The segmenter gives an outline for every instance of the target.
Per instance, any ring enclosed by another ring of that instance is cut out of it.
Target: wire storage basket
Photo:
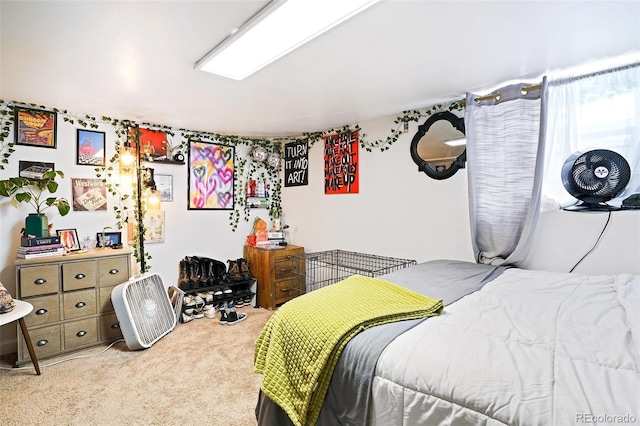
[[[305,280],[306,293],[340,281],[352,275],[357,274],[371,277],[375,277],[418,264],[415,260],[386,257],[382,256],[341,250],[331,250],[322,252],[308,253],[291,257],[292,262],[297,265],[293,270],[297,273],[303,275]]]

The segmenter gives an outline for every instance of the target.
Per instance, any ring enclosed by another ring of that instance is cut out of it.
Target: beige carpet
[[[0,425],[29,425],[44,424],[67,425],[201,425],[245,426],[256,424],[254,410],[262,377],[253,372],[254,343],[272,311],[247,307],[238,310],[249,314],[247,320],[233,326],[221,326],[217,320],[204,318],[181,324],[150,348],[142,351],[129,351],[124,342],[116,343],[112,348],[101,354],[73,360],[48,367],[43,366],[63,359],[102,352],[104,345],[59,357],[41,360],[42,376],[36,376],[33,369],[0,370],[1,402]],[[2,367],[10,365],[4,360]]]

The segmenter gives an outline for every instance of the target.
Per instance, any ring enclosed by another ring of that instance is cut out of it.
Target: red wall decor
[[[359,135],[357,131],[324,136],[324,160],[325,194],[359,193],[358,165],[358,155]]]

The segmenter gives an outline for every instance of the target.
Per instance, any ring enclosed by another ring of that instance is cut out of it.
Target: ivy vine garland
[[[115,170],[119,170],[120,151],[123,141],[129,141],[135,146],[135,141],[139,139],[139,128],[162,131],[175,138],[175,130],[182,131],[182,139],[178,145],[168,147],[169,159],[180,153],[185,157],[191,140],[201,140],[235,147],[242,146],[248,147],[248,155],[236,158],[234,174],[234,195],[236,193],[234,209],[229,215],[229,223],[235,233],[241,219],[248,222],[250,218],[250,211],[245,194],[246,183],[253,179],[262,181],[270,186],[268,211],[271,218],[278,218],[282,215],[281,198],[281,182],[279,176],[280,166],[272,167],[264,163],[254,161],[251,157],[252,150],[258,147],[280,154],[282,144],[291,141],[299,141],[306,142],[310,148],[318,141],[329,135],[361,130],[358,124],[353,129],[349,126],[317,132],[304,133],[300,135],[275,138],[251,138],[233,135],[177,129],[167,126],[129,120],[121,120],[103,116],[99,119],[89,115],[77,115],[64,110],[33,104],[0,100],[0,171],[9,162],[9,158],[15,150],[13,141],[8,138],[14,125],[16,107],[30,107],[51,110],[62,116],[64,122],[87,128],[95,129],[99,128],[98,121],[113,126],[117,137],[115,143],[115,153],[109,160],[107,165],[95,168],[96,177],[102,181],[111,195],[119,201],[113,206],[118,230],[125,228],[130,220],[130,212],[134,213],[134,218],[144,217],[146,210],[146,197],[142,197],[142,202],[139,211],[136,203],[130,206],[137,197],[137,190],[145,190],[134,185],[133,194],[128,194],[115,174]],[[378,148],[382,153],[389,149],[398,139],[406,123],[418,122],[421,118],[446,109],[460,111],[464,110],[464,99],[445,104],[439,104],[428,108],[422,112],[415,110],[405,111],[394,120],[395,127],[387,138],[367,142],[365,134],[360,133],[360,146],[368,152]],[[146,251],[141,254],[139,250],[140,242],[146,232],[146,228],[142,227],[143,232],[140,236],[140,228],[136,225],[132,244],[137,262],[141,262],[140,256],[144,256],[146,273],[151,267],[148,261],[153,257]],[[148,162],[141,158],[141,168]]]

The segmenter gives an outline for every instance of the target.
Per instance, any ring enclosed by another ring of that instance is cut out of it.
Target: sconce
[[[135,169],[137,162],[137,152],[135,146],[134,148],[128,140],[120,147],[119,154],[119,170],[121,174],[126,173],[131,173]]]
[[[161,195],[157,188],[154,178],[154,168],[144,168],[146,175],[145,185],[147,189],[147,208],[152,210],[156,210],[160,208]]]

